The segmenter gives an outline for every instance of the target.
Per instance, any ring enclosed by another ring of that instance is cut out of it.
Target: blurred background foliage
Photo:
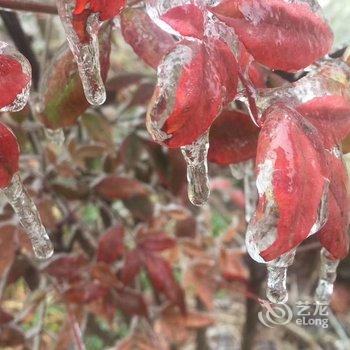
[[[258,297],[263,295],[264,270],[247,258],[244,249],[244,198],[242,181],[234,180],[227,168],[210,165],[213,192],[208,206],[198,209],[190,205],[186,197],[185,168],[179,151],[166,150],[150,141],[144,126],[145,111],[155,83],[155,73],[139,60],[122,38],[117,22],[112,38],[111,68],[107,84],[108,100],[102,108],[90,108],[73,127],[64,129],[66,140],[63,148],[58,148],[48,140],[42,127],[29,108],[14,115],[2,114],[2,118],[16,133],[22,149],[21,171],[26,184],[39,207],[44,222],[54,240],[57,256],[49,263],[39,263],[34,257],[8,206],[3,202],[1,215],[0,296],[0,349],[117,349],[121,350],[212,349],[349,349],[350,317],[350,259],[345,259],[341,264],[333,301],[329,330],[299,328],[292,324],[269,330],[257,323]],[[42,72],[66,39],[57,16],[18,12],[18,17]],[[289,276],[290,303],[311,298],[318,275],[318,243],[312,239],[303,244]],[[336,35],[335,51],[350,43],[350,1],[323,0],[322,5]],[[126,259],[126,253],[137,249],[149,252],[158,263],[156,271],[144,267],[126,291],[120,285],[125,270],[132,270]],[[180,312],[184,300],[180,290],[185,290],[189,316],[185,319]],[[0,20],[0,40],[12,42],[8,32]],[[161,231],[166,237],[154,242],[154,234]],[[104,295],[106,282],[108,291],[115,293],[113,298]],[[116,225],[122,225],[126,232],[122,235]],[[148,306],[146,319],[144,307],[143,301]],[[33,88],[32,101],[37,97]]]

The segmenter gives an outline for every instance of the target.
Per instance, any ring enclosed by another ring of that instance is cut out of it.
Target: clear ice
[[[280,101],[286,101],[291,108],[308,102],[319,97],[334,95],[342,96],[350,98],[350,67],[340,59],[336,59],[331,61],[326,61],[319,67],[317,67],[306,76],[294,83],[288,83],[281,87],[275,88],[257,90],[256,99],[256,103],[260,115],[271,105]]]
[[[295,255],[296,250],[294,249],[284,254],[278,258],[272,261],[267,264],[267,271],[268,275],[267,280],[267,290],[266,294],[268,299],[273,303],[286,303],[288,299],[288,293],[286,285],[287,274],[287,270],[289,266],[293,263]]]
[[[208,200],[210,193],[207,156],[209,147],[209,137],[207,132],[197,140],[190,145],[185,146],[181,147],[181,150],[187,165],[188,197],[192,204],[199,206],[206,204]]]
[[[26,231],[31,241],[36,257],[40,259],[47,259],[51,257],[53,253],[53,246],[41,221],[38,210],[33,201],[29,196],[21,181],[19,174],[15,173],[10,183],[3,191],[8,201],[18,216],[21,224]]]
[[[0,41],[0,55],[10,56],[19,62],[21,65],[23,73],[28,76],[28,83],[17,96],[15,100],[11,104],[4,107],[0,109],[0,112],[15,112],[19,111],[23,109],[27,103],[29,97],[31,84],[31,80],[32,73],[31,66],[28,60],[20,53],[13,47],[4,42]]]
[[[257,204],[258,200],[258,193],[256,183],[255,168],[255,164],[254,160],[250,160],[245,163],[244,180],[245,205],[245,216],[246,222],[249,222],[253,216],[256,209]]]
[[[68,42],[71,50],[77,63],[80,77],[82,82],[86,98],[91,105],[100,105],[104,103],[106,99],[106,92],[101,73],[99,48],[98,39],[98,34],[100,26],[100,22],[97,14],[93,13],[88,17],[86,30],[90,39],[88,43],[82,43],[73,26],[73,13],[75,6],[75,0],[57,0],[57,4],[58,12],[66,33]]]
[[[333,259],[331,254],[323,247],[320,254],[321,265],[320,263],[320,272],[319,281],[316,290],[315,294],[315,298],[317,302],[325,304],[329,304],[330,302],[333,291],[333,285],[336,279],[337,275],[337,268],[340,260]]]

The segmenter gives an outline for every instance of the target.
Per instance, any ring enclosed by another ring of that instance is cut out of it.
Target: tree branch
[[[57,14],[57,9],[55,5],[47,4],[33,0],[23,1],[25,0],[0,0],[0,7],[6,9],[24,11],[43,13],[50,14]]]

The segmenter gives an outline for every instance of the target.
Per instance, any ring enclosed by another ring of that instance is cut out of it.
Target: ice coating
[[[261,115],[268,107],[277,102],[282,101],[286,102],[289,106],[294,107],[308,102],[316,98],[335,95],[350,98],[350,91],[349,87],[350,79],[350,67],[340,60],[333,60],[324,63],[322,66],[317,68],[306,76],[294,83],[288,84],[281,87],[270,89],[263,89],[257,90],[256,99],[256,104]]]
[[[324,248],[321,250],[320,257],[321,260],[320,265],[320,272],[319,281],[316,289],[315,296],[316,301],[320,303],[329,304],[333,291],[333,285],[336,279],[337,274],[336,272],[339,262],[339,260],[333,258],[329,252]]]
[[[0,41],[0,111],[4,112],[8,111],[13,112],[19,111],[24,108],[28,100],[31,86],[31,67],[27,59],[14,48],[6,43]]]
[[[250,222],[255,212],[258,200],[258,193],[256,183],[255,169],[255,165],[254,160],[250,160],[245,162],[244,171],[244,182],[245,204],[245,216],[246,222]]]
[[[267,280],[267,290],[266,294],[269,300],[274,303],[283,303],[287,302],[288,298],[288,293],[286,285],[287,274],[287,270],[289,266],[293,263],[296,251],[295,249],[291,250],[291,251],[284,254],[278,258],[268,263],[267,268],[268,275]]]
[[[98,39],[98,34],[100,26],[99,15],[96,13],[92,13],[88,16],[85,29],[86,31],[87,40],[82,40],[81,35],[75,31],[73,13],[75,5],[75,0],[57,0],[57,4],[58,12],[66,33],[68,42],[71,50],[77,63],[86,98],[91,105],[100,105],[104,103],[106,99],[106,92],[101,73],[99,48]]]
[[[38,210],[33,201],[29,196],[21,181],[19,174],[17,172],[13,177],[11,182],[3,191],[8,201],[18,216],[21,224],[28,234],[32,244],[34,252],[37,258],[42,259],[47,259],[51,257],[53,253],[53,246],[41,221]]]
[[[180,37],[181,35],[175,30],[171,26],[161,19],[161,16],[171,9],[178,6],[189,4],[193,4],[195,2],[192,0],[146,0],[146,10],[148,14],[153,21],[157,25],[163,30],[168,33]]]
[[[190,145],[185,146],[181,147],[181,150],[187,165],[188,197],[192,204],[199,206],[206,204],[210,194],[209,180],[208,175],[208,169],[207,156],[209,147],[208,134],[208,132]]]
[[[192,58],[192,50],[187,46],[183,45],[179,45],[168,55],[167,55],[160,67],[158,69],[158,76],[156,100],[155,100],[150,104],[150,108],[147,114],[147,129],[155,141],[163,142],[170,136],[160,129],[162,129],[168,117],[171,113],[176,103],[176,88],[182,72],[183,66],[190,63]],[[164,109],[164,100],[168,101]]]

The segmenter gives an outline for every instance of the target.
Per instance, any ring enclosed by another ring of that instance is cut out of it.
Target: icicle
[[[244,180],[245,205],[245,216],[246,222],[249,222],[253,216],[256,209],[257,204],[258,200],[258,193],[256,183],[255,168],[255,164],[254,160],[250,160],[245,163]]]
[[[65,141],[65,137],[63,129],[61,128],[55,130],[46,128],[45,130],[45,134],[48,141],[49,142],[57,146],[57,148],[61,148],[63,145]]]
[[[13,177],[10,184],[3,191],[14,210],[18,216],[22,225],[27,232],[31,241],[35,255],[41,259],[46,259],[51,257],[53,253],[53,247],[51,242],[41,221],[38,210],[26,191],[21,182],[19,174],[17,172]]]
[[[0,64],[1,84],[4,84],[1,89],[6,89],[4,96],[0,96],[0,101],[1,105],[0,112],[16,112],[22,110],[27,103],[29,96],[31,84],[31,66],[27,59],[14,48],[6,43],[1,41],[0,42]],[[12,99],[12,94],[15,94]]]
[[[73,23],[73,13],[75,5],[75,1],[69,0],[58,0],[57,5],[58,11],[67,36],[68,43],[77,63],[80,75],[84,89],[85,95],[89,103],[93,105],[100,105],[104,103],[106,99],[106,92],[101,75],[98,39],[97,37],[100,25],[98,14],[92,13],[87,20],[86,31],[90,41],[86,43],[82,42],[74,28]]]
[[[315,293],[315,298],[317,302],[322,303],[329,304],[330,302],[333,291],[333,283],[335,282],[337,274],[336,271],[340,260],[333,259],[332,255],[323,247],[320,254],[321,261],[319,282]]]
[[[288,267],[293,263],[296,251],[294,248],[293,250],[270,262],[267,265],[268,278],[267,283],[267,290],[266,295],[269,300],[274,303],[286,303],[288,299],[288,292],[286,287],[287,271]]]
[[[233,177],[238,180],[244,180],[245,205],[245,214],[246,222],[250,221],[255,211],[258,199],[258,193],[256,185],[256,181],[254,160],[248,160],[248,161],[230,165],[230,169]]]
[[[209,197],[210,193],[208,171],[207,157],[209,146],[209,138],[208,132],[203,135],[200,138],[190,145],[185,146],[181,147],[181,150],[187,165],[188,196],[191,203],[197,206],[204,205],[207,201]]]

